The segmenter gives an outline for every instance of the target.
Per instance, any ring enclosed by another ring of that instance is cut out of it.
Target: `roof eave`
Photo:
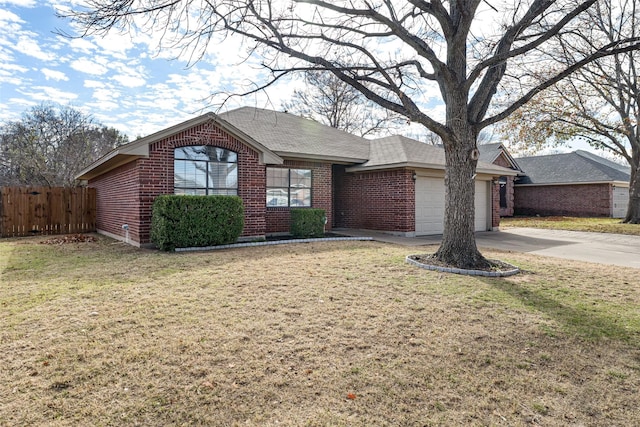
[[[279,157],[284,158],[291,160],[314,161],[328,162],[332,163],[341,164],[354,164],[363,163],[367,161],[368,159],[350,157],[336,156],[330,156],[317,154],[301,153],[295,152],[277,151],[275,152]]]
[[[113,169],[136,159],[149,157],[149,145],[182,132],[190,128],[210,121],[251,147],[258,153],[260,162],[264,164],[283,164],[282,158],[234,126],[212,113],[207,113],[203,115],[186,121],[134,141],[121,147],[117,148],[99,159],[81,171],[76,175],[76,179],[81,180],[92,179]]]
[[[347,172],[357,172],[381,170],[400,168],[430,169],[437,170],[445,170],[445,165],[440,164],[413,162],[395,162],[397,163],[381,164],[371,166],[363,165],[357,165],[346,169]],[[503,175],[516,176],[518,171],[498,166],[494,168],[488,168],[484,167],[476,168],[476,173],[498,176],[505,176]]]
[[[499,166],[490,168],[484,167],[476,167],[476,173],[481,173],[493,175],[506,176],[518,176],[519,171]]]
[[[112,170],[120,166],[140,158],[149,158],[149,144],[140,144],[137,140],[133,143],[129,144],[111,151],[78,173],[75,178],[79,180],[89,180]]]
[[[566,182],[562,182],[540,183],[533,183],[521,184],[515,183],[515,186],[523,187],[542,186],[560,186],[577,185],[610,184],[615,186],[619,186],[628,187],[630,183],[623,181],[604,180],[606,181],[588,181],[580,182],[582,181]]]

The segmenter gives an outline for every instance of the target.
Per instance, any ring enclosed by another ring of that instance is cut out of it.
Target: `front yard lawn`
[[[432,252],[435,247],[410,248],[374,242],[329,242],[257,247],[181,254],[141,250],[98,236],[95,242],[42,245],[44,238],[0,239],[0,425],[90,425],[331,426],[498,425],[510,426],[635,425],[640,418],[640,293],[637,270],[502,252],[489,252],[484,255],[519,265],[525,273],[503,279],[450,275],[416,268],[404,262],[411,251]]]
[[[640,224],[623,224],[619,218],[595,218],[552,216],[548,217],[521,217],[501,218],[500,223],[501,228],[525,227],[578,231],[624,234],[633,235],[640,235]]]

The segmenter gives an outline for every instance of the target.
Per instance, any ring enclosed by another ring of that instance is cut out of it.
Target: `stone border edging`
[[[175,248],[175,252],[204,251],[225,249],[234,248],[247,247],[262,246],[277,245],[295,243],[306,243],[332,241],[371,241],[375,239],[368,237],[329,237],[327,238],[318,238],[294,239],[253,242],[235,243],[223,245],[200,247]]]
[[[514,269],[503,271],[495,271],[473,270],[469,270],[465,269],[444,267],[433,265],[424,264],[410,258],[413,255],[408,255],[406,258],[406,262],[421,268],[434,271],[444,272],[463,275],[493,277],[508,277],[519,273],[520,269],[517,267],[507,263],[501,262],[508,265]]]

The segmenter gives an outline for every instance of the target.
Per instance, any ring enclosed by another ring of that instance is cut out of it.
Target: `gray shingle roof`
[[[149,156],[149,145],[155,142],[174,135],[196,126],[208,123],[215,123],[258,151],[262,162],[269,164],[282,164],[283,157],[324,161],[356,165],[349,170],[365,170],[384,169],[394,167],[406,167],[444,169],[445,165],[444,152],[442,148],[401,136],[393,136],[372,141],[322,124],[318,122],[283,112],[259,109],[252,107],[244,107],[219,114],[208,113],[167,128],[117,148],[88,166],[78,174],[77,179],[91,179],[130,161]],[[511,170],[479,161],[477,171],[483,173],[512,175]]]
[[[506,148],[504,147],[502,143],[493,143],[489,144],[484,144],[478,145],[479,154],[479,160],[488,163],[492,163],[503,153],[507,159],[512,165],[515,170],[521,170],[520,166],[510,154]]]
[[[217,115],[226,121],[261,143],[270,150],[281,156],[310,158],[359,163],[365,161],[369,158],[369,144],[367,140],[309,119],[286,113],[247,107],[243,107]]]
[[[484,144],[478,145],[478,149],[480,154],[479,159],[480,160],[488,163],[492,163],[499,156],[502,151],[502,143],[493,143],[491,144]]]
[[[412,166],[410,167],[441,169],[445,169],[445,154],[443,148],[398,135],[394,135],[370,141],[371,147],[369,160],[363,164],[352,167],[348,171],[371,170],[386,168]],[[477,167],[478,172],[504,173],[513,174],[511,170],[485,162],[479,161]]]
[[[594,154],[580,150],[574,152],[558,154],[517,158],[518,163],[526,175],[519,180],[516,184],[559,184],[587,182],[606,182],[619,181],[628,182],[630,178],[629,168],[617,164]]]

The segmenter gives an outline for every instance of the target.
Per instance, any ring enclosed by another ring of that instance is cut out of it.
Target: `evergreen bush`
[[[152,211],[151,240],[153,244],[161,250],[172,251],[176,248],[191,247],[202,247],[234,243],[242,233],[244,225],[244,211],[242,200],[236,196],[224,196],[220,195],[204,196],[174,195],[163,195],[156,198],[154,202]]]
[[[290,210],[291,216],[291,222],[290,231],[293,236],[302,238],[317,237],[323,237],[326,220],[325,210],[321,209],[303,208],[295,208]]]

